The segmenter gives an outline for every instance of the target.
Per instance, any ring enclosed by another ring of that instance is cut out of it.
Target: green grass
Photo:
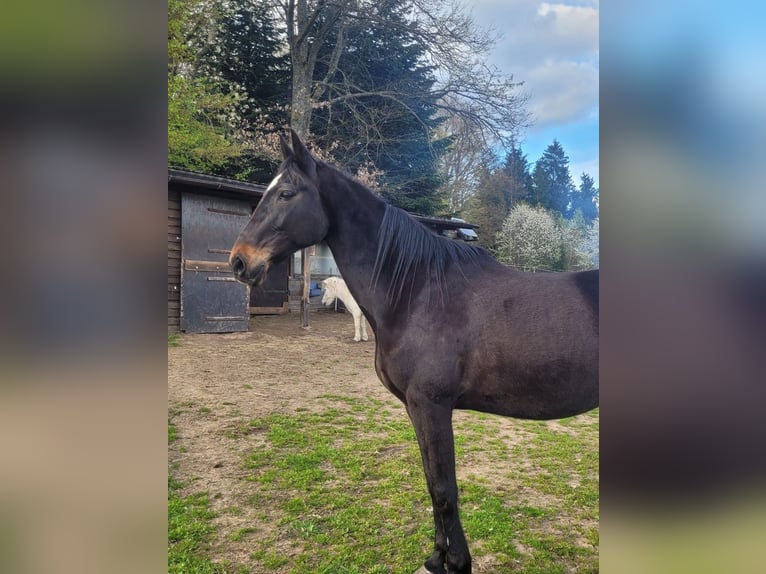
[[[169,422],[168,425],[168,444],[172,444],[174,442],[178,439],[178,434],[177,427],[173,424]]]
[[[273,414],[233,426],[223,433],[231,440],[253,442],[242,459],[241,504],[236,513],[252,516],[262,527],[246,527],[227,534],[223,542],[250,553],[249,572],[352,574],[411,574],[431,552],[433,542],[433,519],[414,432],[402,408],[392,403],[327,395],[321,399],[325,408],[317,413],[301,409],[291,414]],[[461,517],[474,559],[484,557],[498,574],[517,571],[533,573],[598,572],[598,412],[560,422],[571,434],[539,422],[516,421],[512,430],[523,439],[510,442],[503,439],[501,418],[478,413],[461,416],[455,425],[458,468],[469,471],[459,480]],[[169,512],[177,512],[170,544],[170,573],[230,572],[230,566],[211,563],[207,557],[213,530],[207,494],[196,494],[174,500],[169,493]],[[178,440],[176,431],[169,423],[169,441]],[[479,460],[487,472],[472,471]]]
[[[180,333],[176,332],[172,332],[174,333],[168,333],[168,347],[176,347],[180,346]]]
[[[347,408],[330,407],[319,413],[276,414],[250,421],[241,437],[255,433],[264,442],[250,452],[243,463],[254,492],[250,499],[253,509],[262,512],[265,521],[278,525],[278,539],[290,541],[293,549],[274,566],[266,558],[273,540],[251,540],[263,571],[298,572],[366,572],[411,573],[431,551],[433,533],[432,516],[414,433],[403,411],[395,414],[380,402],[328,397],[346,404]],[[516,501],[513,487],[500,491],[477,480],[461,481],[461,516],[474,557],[491,554],[499,573],[515,569],[540,572],[597,571],[598,557],[591,526],[580,526],[580,519],[598,519],[598,484],[595,478],[582,478],[597,473],[597,449],[583,453],[582,444],[566,433],[548,431],[543,423],[523,424],[533,438],[528,453],[540,462],[544,494],[551,491],[555,497],[553,506],[532,506]],[[458,461],[468,456],[489,456],[513,468],[513,450],[496,438],[496,417],[476,414],[467,424],[456,425]],[[534,486],[536,477],[519,474],[513,482],[520,486]],[[573,490],[568,484],[575,474],[581,486]],[[526,554],[517,550],[514,540],[530,550]]]
[[[255,528],[247,527],[238,529],[235,533],[231,535],[230,539],[233,541],[241,541],[247,538],[251,533],[255,532]]]
[[[215,528],[211,522],[215,515],[210,509],[209,495],[205,492],[182,495],[182,489],[186,486],[169,471],[168,482],[168,574],[244,574],[247,570],[235,565],[213,562],[209,555],[211,541],[215,533]],[[175,425],[169,420],[168,427],[168,444],[178,441],[178,434]]]
[[[219,574],[224,571],[218,565],[212,562],[207,556],[208,545],[215,528],[209,522],[214,515],[209,509],[209,502],[206,494],[199,493],[183,497],[177,493],[178,484],[170,486],[168,498],[168,573],[173,574]]]

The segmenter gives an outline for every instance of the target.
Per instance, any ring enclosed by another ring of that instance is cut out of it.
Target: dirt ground
[[[392,405],[392,410],[406,420],[404,408],[380,383],[374,369],[374,335],[369,328],[370,340],[366,342],[353,342],[353,321],[350,314],[322,310],[311,313],[311,329],[301,329],[297,313],[278,316],[260,316],[252,319],[249,333],[197,335],[181,335],[178,347],[168,347],[168,406],[171,419],[179,439],[169,445],[169,465],[173,476],[184,483],[188,492],[209,492],[212,511],[216,513],[217,541],[213,546],[213,557],[225,550],[227,559],[237,563],[247,563],[249,557],[233,555],[226,542],[236,531],[249,525],[251,517],[226,510],[244,505],[241,484],[246,473],[241,464],[246,451],[254,446],[247,441],[227,440],[226,435],[251,419],[274,413],[291,413],[327,409],[327,396],[369,397]],[[474,460],[469,471],[485,476],[491,488],[499,468],[487,461]],[[500,434],[510,443],[524,439],[511,420],[498,417]],[[488,572],[492,569],[475,564],[476,572]],[[455,412],[456,423],[464,414]],[[561,427],[552,421],[551,428]],[[498,474],[497,483],[504,479]]]
[[[168,347],[168,407],[180,439],[170,445],[168,457],[173,476],[187,484],[188,492],[210,492],[212,510],[217,513],[218,540],[222,542],[239,528],[248,526],[250,518],[223,511],[241,504],[239,484],[245,472],[240,465],[245,452],[236,450],[253,448],[248,442],[226,440],[226,432],[254,418],[270,414],[314,410],[315,400],[326,395],[370,397],[396,405],[406,417],[403,407],[380,383],[374,370],[374,335],[368,327],[370,341],[354,342],[353,320],[350,314],[321,309],[311,314],[311,326],[307,331],[301,328],[298,314],[253,317],[248,333],[181,335],[178,347]],[[246,562],[247,556],[238,557],[227,555],[230,560]],[[327,408],[327,401],[322,401],[321,408]]]
[[[370,341],[354,342],[353,320],[350,314],[323,310],[311,313],[311,328],[302,330],[298,314],[293,313],[275,316],[257,316],[251,319],[249,333],[181,335],[180,346],[168,348],[168,392],[170,405],[191,401],[200,406],[234,403],[243,415],[251,418],[274,412],[289,412],[298,407],[311,407],[312,399],[326,394],[361,395],[374,393],[377,398],[391,398],[374,373],[374,335],[368,327]]]
[[[206,443],[225,431],[233,420],[248,420],[269,414],[294,412],[298,409],[312,410],[313,400],[326,395],[368,396],[400,405],[380,383],[374,370],[374,334],[368,329],[370,341],[354,342],[353,320],[350,314],[323,310],[311,313],[311,328],[302,330],[298,314],[253,317],[248,333],[181,335],[179,346],[168,348],[168,400],[170,410],[182,408],[174,418],[187,452],[171,452],[171,462],[178,463],[180,475],[213,481],[208,468],[224,469],[224,460],[201,460],[214,452],[216,445]],[[205,417],[207,408],[215,412],[215,417]],[[226,459],[226,453],[221,452],[219,458]],[[225,470],[214,475],[225,475]]]

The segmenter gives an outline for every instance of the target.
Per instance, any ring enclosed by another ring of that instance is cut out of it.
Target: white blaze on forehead
[[[284,174],[286,172],[281,172],[272,180],[266,189],[266,193],[270,192],[273,189],[277,186],[281,178]]]

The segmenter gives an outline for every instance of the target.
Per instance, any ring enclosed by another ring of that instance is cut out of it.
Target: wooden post
[[[301,258],[301,267],[303,280],[301,302],[301,327],[305,329],[310,328],[310,284],[311,280],[310,265],[310,258],[315,252],[315,246],[302,249]]]

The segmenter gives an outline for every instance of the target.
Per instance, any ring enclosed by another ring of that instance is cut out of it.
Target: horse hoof
[[[360,340],[360,338],[356,338],[356,336],[353,340],[356,342],[359,342]]]
[[[424,566],[423,566],[418,570],[413,574],[434,574]]]

